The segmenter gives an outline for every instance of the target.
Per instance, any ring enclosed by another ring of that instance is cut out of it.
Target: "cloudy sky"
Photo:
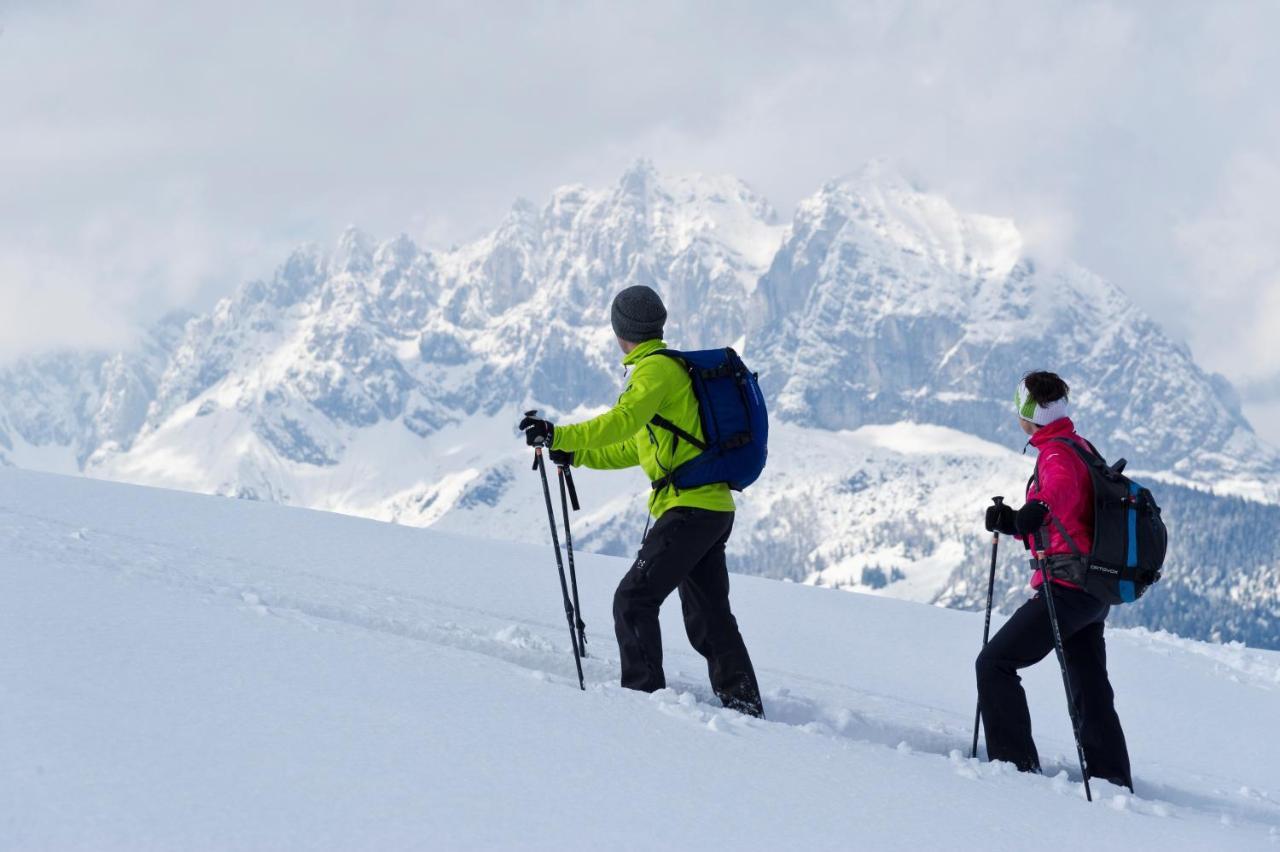
[[[1270,3],[702,3],[274,3],[0,2],[0,359],[54,345],[124,346],[140,326],[172,307],[205,308],[243,279],[267,273],[293,244],[329,240],[350,223],[382,236],[404,231],[430,246],[466,240],[495,223],[517,195],[539,200],[563,182],[610,183],[634,157],[649,156],[663,171],[734,172],[786,211],[823,182],[881,156],[965,208],[1016,218],[1042,257],[1070,257],[1113,279],[1192,348],[1202,364],[1238,382],[1258,430],[1280,442],[1280,114],[1274,81],[1280,80],[1280,4]]]

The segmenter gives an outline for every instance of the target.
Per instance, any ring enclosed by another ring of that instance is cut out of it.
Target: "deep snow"
[[[586,694],[577,691],[550,548],[482,540],[299,509],[4,469],[0,474],[0,846],[6,848],[312,847],[339,848],[676,848],[1275,849],[1280,841],[1280,753],[1273,730],[1280,713],[1280,653],[1197,643],[1142,631],[1111,631],[1112,672],[1132,752],[1138,796],[1096,782],[1094,804],[1083,801],[1058,674],[1050,659],[1027,674],[1033,714],[1051,777],[1030,777],[965,758],[973,710],[972,661],[981,635],[981,616],[895,600],[735,576],[733,602],[766,693],[766,723],[709,704],[702,662],[687,648],[674,602],[664,615],[670,689],[650,697],[618,688],[608,600],[626,561],[583,554],[578,561],[589,641]],[[537,502],[540,489],[532,473],[515,485]]]

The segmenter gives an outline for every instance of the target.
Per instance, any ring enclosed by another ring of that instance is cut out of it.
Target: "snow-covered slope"
[[[1201,644],[1143,631],[1111,631],[1108,654],[1133,757],[1137,796],[1096,781],[1093,805],[1082,798],[1058,675],[1050,660],[1026,677],[1047,778],[966,759],[973,706],[972,658],[982,634],[980,615],[754,578],[735,578],[734,605],[760,674],[769,722],[743,717],[710,704],[703,663],[686,647],[674,605],[666,612],[668,690],[649,696],[617,688],[608,599],[626,562],[583,555],[578,564],[588,630],[587,693],[577,691],[550,549],[469,538],[305,510],[0,469],[0,754],[0,833],[7,848],[473,848],[1138,849],[1272,849],[1280,831],[1280,768],[1270,727],[1280,709],[1280,654]],[[527,500],[539,498],[536,481],[514,485]]]
[[[1008,412],[1013,383],[1028,366],[1058,366],[1072,383],[1081,429],[1113,457],[1125,455],[1154,478],[1269,501],[1280,497],[1280,456],[1253,434],[1224,382],[1205,374],[1116,288],[1080,269],[1042,270],[1026,255],[1013,222],[965,213],[877,166],[826,187],[802,204],[789,227],[747,186],[730,177],[666,176],[639,162],[610,189],[563,188],[541,207],[519,201],[492,235],[449,251],[422,249],[404,236],[380,243],[352,228],[331,249],[301,248],[269,280],[248,283],[205,316],[166,322],[137,354],[59,354],[0,370],[0,463],[307,506],[525,541],[543,529],[537,506],[522,505],[511,488],[529,472],[509,427],[520,411],[537,406],[558,419],[581,417],[612,402],[624,379],[606,316],[612,293],[631,282],[655,285],[671,307],[670,342],[688,348],[733,343],[761,371],[777,422],[769,471],[744,500],[734,547],[739,571],[971,607],[981,599],[970,575],[983,546],[976,521],[988,495],[1017,493],[1029,463],[997,445],[1021,446]],[[1280,648],[1280,564],[1270,538],[1254,533],[1224,539],[1238,513],[1232,497],[1179,500],[1167,586],[1186,595],[1126,610],[1127,616],[1186,633]],[[582,545],[617,556],[633,551],[643,525],[638,479],[590,478]]]

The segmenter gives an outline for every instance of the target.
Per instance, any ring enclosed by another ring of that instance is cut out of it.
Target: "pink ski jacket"
[[[1035,431],[1029,442],[1039,451],[1038,468],[1038,481],[1033,480],[1027,488],[1026,501],[1039,500],[1046,504],[1053,516],[1061,522],[1081,552],[1088,554],[1092,546],[1094,518],[1094,498],[1092,482],[1087,467],[1074,451],[1053,439],[1066,438],[1089,450],[1089,445],[1076,433],[1073,421],[1068,417],[1063,417]],[[1047,545],[1042,556],[1073,555],[1073,550],[1052,520],[1047,520],[1044,530]],[[1039,588],[1043,582],[1042,571],[1036,570],[1031,581],[1032,588]],[[1054,579],[1054,583],[1071,588],[1080,587],[1060,579]]]

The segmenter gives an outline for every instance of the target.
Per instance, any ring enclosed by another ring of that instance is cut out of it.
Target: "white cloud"
[[[1177,247],[1190,273],[1176,282],[1169,293],[1175,304],[1186,306],[1188,336],[1203,366],[1227,375],[1239,384],[1247,413],[1259,433],[1280,444],[1280,374],[1280,228],[1280,165],[1273,153],[1246,152],[1227,162],[1214,199],[1202,210],[1176,227]]]
[[[1191,345],[1206,364],[1242,381],[1280,372],[1266,323],[1277,315],[1273,252],[1280,116],[1271,81],[1280,79],[1279,6],[1076,3],[770,3],[331,4],[87,3],[0,5],[0,306],[0,354],[47,344],[107,343],[172,306],[203,305],[244,277],[267,273],[294,241],[328,238],[353,221],[380,235],[402,231],[436,245],[466,238],[494,224],[517,195],[538,199],[561,182],[609,182],[634,156],[651,156],[661,168],[734,172],[756,185],[783,210],[827,179],[885,155],[965,207],[1017,218],[1036,253],[1071,256],[1115,280]],[[1246,329],[1232,302],[1249,311]]]
[[[1203,359],[1214,369],[1233,372],[1243,381],[1257,381],[1280,371],[1280,271],[1280,162],[1256,152],[1234,157],[1225,170],[1216,195],[1206,209],[1177,227],[1178,244],[1192,270],[1192,291],[1180,296],[1198,307],[1191,338],[1203,343]],[[1235,333],[1223,336],[1220,331],[1228,329]]]

